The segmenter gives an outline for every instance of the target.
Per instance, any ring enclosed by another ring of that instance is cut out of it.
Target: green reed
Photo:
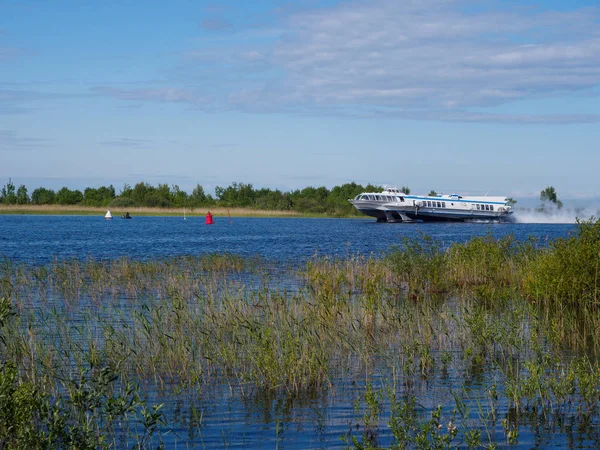
[[[445,448],[455,445],[494,445],[495,439],[490,430],[500,426],[508,443],[516,443],[527,416],[543,420],[586,417],[598,419],[600,316],[596,301],[600,244],[598,221],[581,223],[576,234],[543,247],[534,241],[520,243],[510,236],[497,240],[487,236],[445,248],[425,236],[406,241],[383,257],[358,255],[341,258],[315,257],[305,264],[282,267],[265,261],[220,254],[146,261],[120,260],[55,260],[45,266],[19,265],[5,259],[0,266],[0,354],[7,411],[19,410],[14,423],[5,425],[24,434],[12,434],[0,421],[0,440],[29,443],[51,430],[49,415],[57,413],[64,427],[80,427],[78,445],[117,446],[115,422],[131,415],[139,426],[130,430],[141,447],[155,445],[163,417],[160,409],[146,404],[135,385],[142,380],[156,386],[209,390],[213,384],[226,384],[243,395],[311,396],[334,387],[341,379],[361,382],[379,374],[393,374],[393,385],[377,387],[369,380],[364,398],[355,401],[361,431],[346,435],[347,444],[367,448],[383,441],[397,448]],[[452,392],[441,388],[434,395],[441,403],[419,408],[422,383],[442,383],[451,376],[465,383]],[[470,401],[468,384],[475,379],[483,392]],[[85,422],[81,410],[93,410],[91,422]],[[479,409],[467,412],[466,404],[476,401]],[[30,429],[24,424],[39,424]]]

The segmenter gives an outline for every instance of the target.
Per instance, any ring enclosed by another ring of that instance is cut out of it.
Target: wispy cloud
[[[19,57],[27,55],[33,53],[25,49],[13,47],[6,47],[0,46],[0,63],[7,62],[15,59]]]
[[[395,0],[347,1],[334,6],[292,11],[259,38],[260,29],[246,30],[248,39],[238,32],[232,41],[205,41],[201,49],[186,51],[181,65],[169,74],[171,83],[180,87],[128,90],[100,87],[97,92],[126,100],[180,102],[206,107],[232,108],[247,111],[291,111],[316,114],[342,114],[366,117],[384,115],[426,120],[514,123],[581,123],[598,122],[598,116],[566,113],[559,115],[525,115],[493,112],[496,107],[521,101],[592,93],[600,84],[600,9],[590,8],[567,11],[512,7],[495,7],[493,2],[486,3],[486,9],[469,10],[461,0],[425,0],[418,2],[399,2]],[[219,27],[207,19],[206,27]]]
[[[119,99],[133,101],[177,102],[181,103],[202,104],[208,101],[197,92],[191,89],[175,88],[134,89],[122,89],[110,87],[95,87],[92,91],[102,94],[108,95]]]
[[[60,99],[77,98],[83,95],[50,93],[30,90],[22,90],[4,89],[0,88],[0,114],[22,114],[34,112],[36,109],[32,105],[36,105],[43,101]],[[7,83],[1,83],[5,85]]]
[[[200,27],[204,30],[209,31],[227,31],[232,29],[233,27],[231,23],[224,19],[219,17],[213,18],[206,18],[202,19],[200,23]]]
[[[146,139],[139,139],[123,138],[100,142],[100,144],[105,146],[114,147],[134,149],[146,149],[154,146],[154,141]]]
[[[12,130],[0,130],[0,152],[5,151],[24,151],[37,150],[48,145],[48,140],[43,138],[21,136]]]

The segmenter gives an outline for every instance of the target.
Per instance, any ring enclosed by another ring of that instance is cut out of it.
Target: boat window
[[[494,211],[494,205],[490,205],[490,210],[493,211]]]
[[[480,205],[478,204],[476,204],[476,209],[479,210],[480,210]]]
[[[376,195],[375,198],[376,200],[380,200],[380,196],[378,195]]]
[[[488,211],[489,209],[489,205],[485,205],[485,210]]]
[[[405,202],[404,197],[400,197],[400,202],[404,202],[404,200]]]
[[[437,207],[440,208],[442,207],[441,202],[437,202]]]
[[[446,202],[442,202],[442,207],[445,208],[446,208]]]

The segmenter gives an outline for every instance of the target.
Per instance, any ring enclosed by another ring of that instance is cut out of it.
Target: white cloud
[[[491,2],[470,11],[467,3],[457,0],[427,0],[419,1],[371,0],[344,2],[335,6],[293,12],[278,23],[273,33],[255,28],[245,32],[236,31],[230,40],[204,41],[201,48],[185,52],[181,66],[171,70],[168,81],[181,87],[168,89],[122,90],[103,88],[104,93],[123,99],[183,102],[205,107],[233,108],[248,111],[292,111],[325,114],[349,113],[358,117],[385,114],[425,120],[450,120],[545,123],[598,122],[597,116],[571,114],[567,111],[558,115],[524,116],[494,113],[493,108],[516,101],[565,96],[591,92],[600,85],[600,43],[599,10],[593,8],[565,11],[499,6]],[[468,112],[488,108],[488,113]]]
[[[592,88],[600,84],[600,40],[596,10],[584,13],[502,12],[468,13],[460,12],[460,2],[433,0],[413,3],[380,1],[356,2],[329,9],[310,12],[291,18],[289,36],[277,44],[273,52],[273,61],[287,70],[286,84],[299,98],[333,104],[385,105],[403,108],[416,106],[461,108],[497,105],[517,99],[524,99]],[[570,42],[566,43],[556,37],[562,35],[566,29],[571,29]]]

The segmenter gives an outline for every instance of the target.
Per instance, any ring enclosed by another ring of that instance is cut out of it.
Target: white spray
[[[577,219],[582,220],[588,220],[592,217],[596,218],[600,218],[600,205],[596,205],[583,208],[563,208],[559,209],[552,205],[546,205],[544,210],[533,208],[520,208],[516,207],[513,216],[514,223],[526,223],[567,224],[576,223]]]

